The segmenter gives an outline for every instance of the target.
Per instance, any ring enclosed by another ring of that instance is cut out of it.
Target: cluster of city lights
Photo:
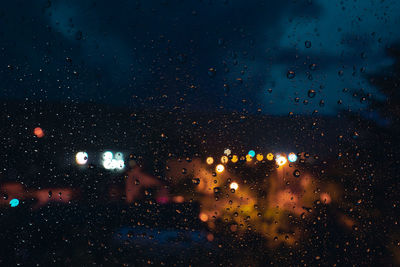
[[[111,151],[107,151],[103,153],[103,166],[105,169],[112,170],[120,170],[124,169],[125,165],[123,158],[123,154],[120,152],[115,153],[115,156]]]
[[[104,168],[108,170],[123,170],[125,167],[125,163],[123,158],[123,154],[120,152],[116,152],[114,155],[112,151],[107,151],[102,154],[102,158],[101,163]],[[81,151],[76,153],[75,158],[77,165],[83,166],[87,164],[88,162],[89,157],[87,152]]]
[[[238,162],[240,158],[241,159],[245,160],[248,162],[252,161],[254,157],[257,161],[262,161],[266,158],[269,162],[275,159],[275,161],[278,166],[282,166],[286,164],[288,162],[293,163],[297,161],[297,156],[294,152],[289,153],[287,157],[284,155],[280,154],[276,154],[268,153],[265,157],[262,153],[256,154],[255,150],[250,150],[245,157],[240,157],[237,155],[231,155],[231,152],[228,148],[224,152],[225,155],[221,157],[220,161],[222,164],[218,164],[215,169],[217,173],[219,173],[223,172],[225,168],[223,164],[226,164],[230,161],[227,155],[230,155],[230,160],[233,164],[234,163]],[[214,158],[209,156],[206,160],[206,164],[210,165],[214,164]]]

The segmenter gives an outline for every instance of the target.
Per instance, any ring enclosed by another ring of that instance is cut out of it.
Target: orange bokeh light
[[[43,132],[42,128],[38,127],[36,127],[33,132],[35,133],[33,134],[39,138],[42,138],[44,135],[44,130]]]
[[[200,213],[199,217],[201,221],[205,222],[209,219],[208,218],[207,214],[203,213]]]

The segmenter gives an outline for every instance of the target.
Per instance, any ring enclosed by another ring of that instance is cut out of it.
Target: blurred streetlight
[[[222,164],[218,164],[216,167],[216,171],[219,173],[223,172],[225,168]]]
[[[87,152],[80,151],[82,152],[78,152],[75,157],[76,163],[79,165],[84,165],[86,164],[88,160],[88,156]]]
[[[282,156],[279,155],[278,157],[277,155],[276,162],[278,165],[278,166],[282,166],[287,163],[287,161],[286,157]]]

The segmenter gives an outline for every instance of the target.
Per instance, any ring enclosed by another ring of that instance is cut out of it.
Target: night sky
[[[400,6],[397,1],[313,1],[309,0],[257,1],[182,1],[178,0],[148,1],[57,1],[39,0],[35,1],[9,1],[0,7],[0,98],[5,99],[84,102],[89,101],[131,108],[171,108],[178,106],[188,111],[248,111],[252,113],[260,109],[262,113],[285,115],[291,112],[298,114],[311,114],[315,109],[321,114],[334,115],[341,109],[365,109],[366,105],[352,96],[352,91],[361,89],[375,97],[382,97],[368,81],[365,76],[391,64],[391,60],[384,51],[399,39],[400,34],[393,25],[400,22]],[[308,96],[309,90],[315,90],[315,97]],[[287,73],[291,71],[295,72],[292,79]]]

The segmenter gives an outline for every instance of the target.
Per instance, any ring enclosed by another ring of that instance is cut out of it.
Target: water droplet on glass
[[[298,177],[300,176],[300,172],[297,168],[293,173],[293,176]]]
[[[209,68],[208,70],[208,74],[210,77],[214,77],[216,74],[216,69],[214,68]]]
[[[288,71],[287,74],[287,78],[289,79],[293,79],[295,76],[295,72],[293,71]]]
[[[316,93],[317,92],[313,89],[310,89],[308,92],[308,97],[312,98],[315,97]]]
[[[311,48],[311,41],[307,40],[306,42],[305,40],[305,47],[307,48]]]

